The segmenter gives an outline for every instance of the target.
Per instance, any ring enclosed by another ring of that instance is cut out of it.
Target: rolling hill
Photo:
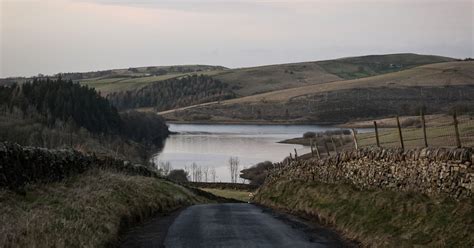
[[[417,114],[421,107],[426,108],[431,112],[445,112],[456,108],[460,111],[474,111],[474,62],[469,61],[449,62],[426,65],[404,70],[370,77],[348,80],[342,80],[299,87],[243,97],[230,100],[169,111],[161,112],[168,120],[183,121],[197,121],[201,117],[201,121],[232,122],[301,122],[342,122],[357,118],[368,118],[399,114]]]
[[[389,55],[374,55],[323,61],[295,63],[236,69],[229,69],[213,67],[182,68],[178,71],[175,66],[167,69],[171,72],[160,75],[147,75],[154,70],[146,68],[136,68],[125,70],[115,71],[99,79],[95,78],[83,80],[81,82],[95,88],[105,95],[121,109],[143,108],[154,109],[160,111],[213,101],[219,101],[231,98],[237,98],[269,92],[306,86],[317,85],[349,79],[358,78],[405,70],[419,65],[436,63],[454,60],[444,57],[410,54],[393,54]],[[218,88],[214,89],[209,88],[208,80],[195,81],[193,86],[181,84],[184,79],[197,74],[203,74],[212,78]],[[163,104],[166,99],[169,103]]]
[[[154,66],[81,73],[60,73],[63,78],[70,79],[95,88],[121,110],[137,109],[149,111],[159,111],[170,120],[180,121],[269,122],[337,122],[352,118],[378,117],[420,107],[426,105],[444,110],[467,103],[472,90],[473,79],[472,62],[463,62],[450,58],[438,56],[405,53],[401,54],[373,55],[318,61],[272,65],[245,68],[231,69],[220,66],[198,65],[166,66]],[[12,79],[5,79],[0,82],[11,83]]]

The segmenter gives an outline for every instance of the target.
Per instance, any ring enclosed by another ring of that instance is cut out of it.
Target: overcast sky
[[[168,0],[0,0],[0,48],[0,77],[15,76],[31,76],[39,73],[50,74],[61,72],[85,71],[155,65],[190,64],[204,64],[221,65],[234,68],[268,64],[318,60],[360,55],[409,52],[441,55],[460,58],[474,57],[474,0],[450,0],[446,1],[424,0],[305,0],[268,1],[242,0]]]

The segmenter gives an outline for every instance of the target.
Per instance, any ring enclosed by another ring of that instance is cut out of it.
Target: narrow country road
[[[336,239],[326,229],[319,233],[313,233],[306,231],[295,223],[277,218],[257,207],[251,204],[239,203],[226,203],[224,204],[216,204],[198,205],[190,207],[183,211],[175,220],[169,229],[164,242],[164,247],[174,247],[178,248],[183,247],[203,248],[222,247],[242,247],[246,248],[257,247],[266,247],[270,248],[283,247],[296,247],[300,248],[309,247],[343,247],[342,242]]]

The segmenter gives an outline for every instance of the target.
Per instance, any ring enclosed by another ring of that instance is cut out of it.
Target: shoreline
[[[171,124],[184,124],[207,125],[309,125],[326,126],[330,126],[339,127],[339,125],[345,125],[341,123],[325,122],[307,122],[303,121],[301,122],[297,121],[297,122],[292,121],[286,122],[264,121],[182,121],[170,120],[166,120],[166,123]]]

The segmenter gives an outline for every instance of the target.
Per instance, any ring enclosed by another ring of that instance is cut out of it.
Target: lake
[[[204,167],[215,168],[216,174],[216,182],[230,182],[230,174],[228,166],[228,161],[231,156],[240,158],[240,169],[247,168],[260,162],[268,160],[274,162],[278,162],[282,160],[296,149],[299,155],[310,152],[310,148],[301,145],[281,144],[276,142],[295,137],[301,137],[305,132],[312,131],[316,132],[339,129],[334,127],[327,126],[307,125],[249,125],[207,124],[170,124],[170,131],[178,132],[179,134],[171,135],[165,142],[164,147],[161,152],[155,155],[153,159],[158,165],[161,162],[170,162],[173,169],[183,169],[195,163],[199,166]]]

